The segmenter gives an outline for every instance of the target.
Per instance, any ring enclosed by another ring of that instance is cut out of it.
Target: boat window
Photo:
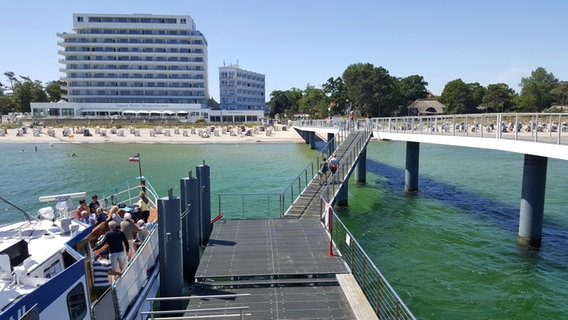
[[[83,283],[78,283],[74,288],[70,290],[67,296],[67,303],[69,315],[69,319],[74,320],[84,319],[87,313],[87,307],[84,287]]]

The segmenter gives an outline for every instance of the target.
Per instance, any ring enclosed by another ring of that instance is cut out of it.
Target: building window
[[[83,22],[83,18],[84,17],[81,16],[77,17],[77,22]]]

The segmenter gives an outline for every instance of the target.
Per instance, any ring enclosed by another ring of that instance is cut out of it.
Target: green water
[[[565,180],[568,173],[568,162],[549,159],[545,211],[543,245],[539,251],[527,251],[516,245],[523,159],[521,154],[421,144],[419,193],[413,194],[403,192],[405,145],[401,143],[372,142],[368,147],[367,184],[363,186],[349,185],[349,208],[339,210],[340,216],[418,319],[567,319],[567,309],[564,305],[568,291],[568,210],[566,206]],[[217,194],[232,192],[280,192],[317,153],[304,144],[181,145],[115,144],[73,145],[69,144],[39,145],[36,153],[33,145],[0,144],[0,194],[33,215],[42,205],[37,203],[38,196],[61,193],[85,191],[89,194],[102,190],[138,175],[138,165],[127,161],[129,156],[140,153],[142,157],[142,170],[160,194],[164,196],[169,188],[179,193],[179,180],[204,161],[211,167],[211,183],[212,205],[216,205]],[[21,219],[21,215],[0,202],[0,224]]]
[[[540,251],[527,251],[516,245],[522,176],[523,155],[469,148],[446,147],[421,144],[419,193],[413,194],[403,193],[405,143],[373,143],[368,149],[367,184],[363,187],[351,186],[348,209],[340,211],[342,219],[415,315],[423,319],[559,319],[568,317],[565,302],[568,295],[568,258],[566,254],[568,242],[568,214],[565,184],[568,168],[568,162],[549,159],[545,211],[543,244]]]

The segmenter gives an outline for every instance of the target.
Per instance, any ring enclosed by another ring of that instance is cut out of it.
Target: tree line
[[[10,86],[0,83],[0,91],[11,90],[11,94],[5,95],[0,95],[0,114],[6,114],[10,112],[31,112],[31,102],[55,102],[60,101],[64,92],[61,88],[65,83],[61,81],[54,81],[48,82],[45,86],[40,80],[33,80],[29,77],[20,75],[16,76],[14,72],[8,71],[4,73]]]
[[[296,88],[272,91],[268,103],[271,118],[280,115],[307,114],[314,118],[324,118],[335,115],[345,114],[352,108],[359,117],[399,116],[408,115],[407,107],[417,99],[429,97],[428,85],[423,76],[413,75],[402,78],[390,75],[387,69],[368,63],[350,64],[340,77],[331,77],[319,88],[308,84],[304,90]],[[561,81],[540,66],[526,78],[522,78],[520,83],[521,91],[517,93],[505,83],[490,84],[485,87],[476,82],[466,83],[460,79],[452,80],[446,84],[440,96],[435,98],[446,106],[445,113],[452,114],[491,112],[541,112],[555,105],[568,106],[568,81]],[[62,80],[50,81],[45,86],[42,82],[23,75],[16,76],[14,72],[8,71],[3,73],[8,81],[6,85],[0,82],[0,93],[11,90],[11,94],[0,96],[0,114],[6,114],[10,112],[31,112],[31,102],[56,102],[61,100],[65,92],[61,89],[65,84]]]
[[[319,88],[309,85],[303,90],[296,88],[284,91],[278,90],[271,92],[269,102],[271,118],[277,115],[309,114],[312,118],[324,118],[335,115],[342,115],[353,109],[359,117],[401,116],[408,115],[407,107],[417,99],[435,98],[446,106],[445,114],[460,114],[490,112],[541,112],[554,105],[568,105],[568,82],[559,80],[551,73],[540,67],[531,72],[530,76],[521,79],[519,94],[505,83],[489,84],[486,88],[478,83],[466,83],[460,79],[453,80],[447,83],[439,97],[433,97],[426,88],[428,84],[420,74],[401,78],[390,75],[387,69],[368,63],[356,63],[348,66],[340,77],[331,77]]]

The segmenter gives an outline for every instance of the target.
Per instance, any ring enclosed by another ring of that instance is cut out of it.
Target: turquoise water
[[[372,142],[368,148],[367,185],[349,185],[349,207],[338,211],[343,220],[418,319],[553,319],[566,318],[565,298],[568,294],[568,210],[566,206],[565,180],[568,173],[568,162],[549,159],[545,211],[543,244],[539,251],[524,250],[516,245],[522,173],[523,155],[468,148],[421,145],[419,193],[408,194],[403,191],[405,144],[390,142]],[[212,205],[216,205],[216,194],[230,192],[280,192],[317,153],[304,144],[179,145],[153,144],[38,145],[38,152],[34,151],[34,145],[0,144],[0,194],[33,215],[41,205],[37,203],[38,196],[79,191],[94,193],[138,175],[138,165],[127,161],[130,156],[141,152],[143,173],[163,196],[171,187],[176,195],[179,191],[179,180],[204,161],[211,166]],[[21,219],[21,214],[0,202],[0,223]]]

